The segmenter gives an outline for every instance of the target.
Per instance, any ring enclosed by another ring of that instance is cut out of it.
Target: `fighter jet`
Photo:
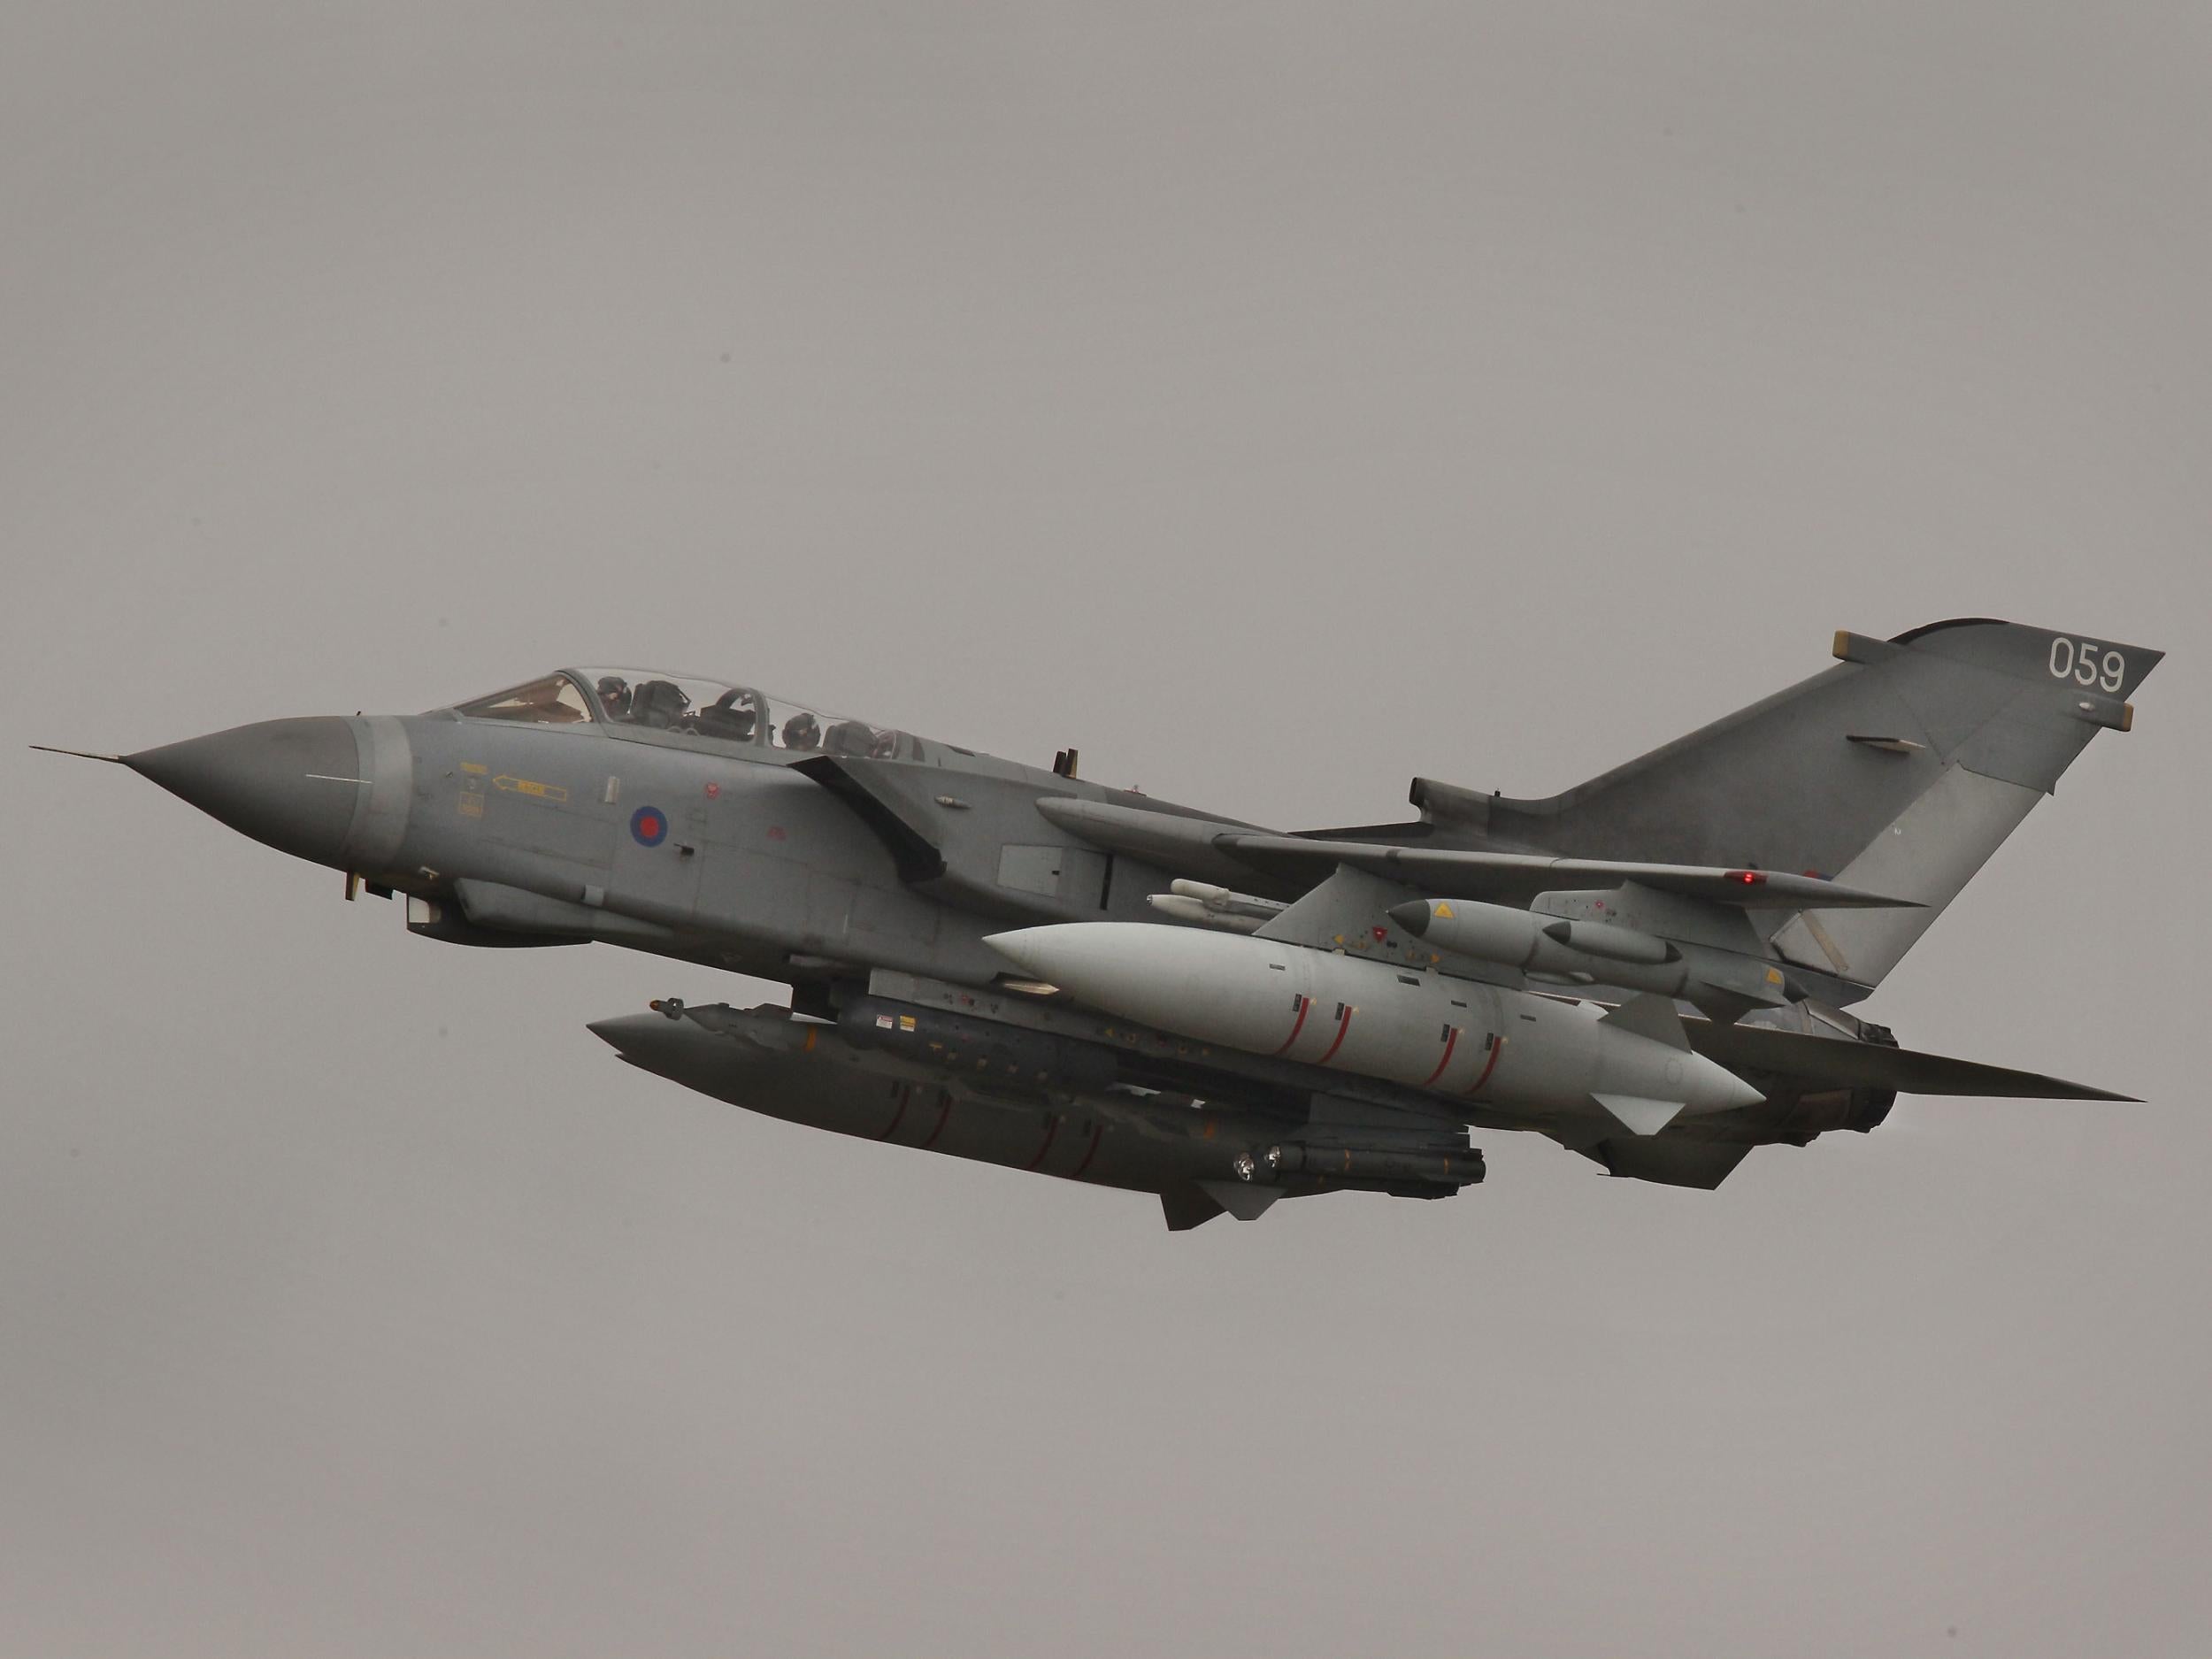
[[[2124,1100],[2057,1079],[1915,1051],[1854,1012],[2101,729],[2130,730],[2132,695],[2162,652],[1976,618],[1880,639],[1839,632],[1822,672],[1559,795],[1523,800],[1416,777],[1410,822],[1286,833],[1082,780],[1072,749],[1040,768],[781,700],[749,686],[633,668],[568,668],[422,715],[278,718],[128,755],[104,755],[260,842],[344,872],[344,894],[403,899],[407,929],[427,941],[469,947],[617,946],[785,983],[789,1006],[689,1005],[670,997],[589,1026],[628,1064],[735,1105],[838,1133],[1157,1195],[1171,1229],[1258,1216],[1279,1199],[1348,1190],[1442,1198],[1484,1179],[1470,1131],[1534,1131],[1623,1178],[1712,1189],[1754,1148],[1879,1126],[1899,1094]]]

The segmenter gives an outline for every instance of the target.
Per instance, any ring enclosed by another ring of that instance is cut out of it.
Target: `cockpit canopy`
[[[660,671],[603,667],[565,670],[456,707],[466,718],[550,725],[600,724],[787,751],[904,759],[924,759],[924,745],[910,734],[776,698],[752,687]]]

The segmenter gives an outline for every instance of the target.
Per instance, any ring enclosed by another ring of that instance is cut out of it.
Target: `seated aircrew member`
[[[667,680],[655,679],[640,682],[634,689],[632,699],[633,718],[642,726],[664,729],[675,726],[681,721],[689,705],[689,696],[679,687]]]
[[[754,742],[758,728],[758,713],[749,703],[750,694],[733,687],[721,693],[710,704],[698,711],[697,728],[701,734],[741,742]]]
[[[830,726],[826,733],[824,748],[831,754],[864,757],[871,753],[876,739],[875,730],[863,721],[844,720]]]

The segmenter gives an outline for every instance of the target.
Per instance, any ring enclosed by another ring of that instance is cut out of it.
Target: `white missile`
[[[1240,894],[1214,885],[1179,879],[1172,882],[1171,894],[1148,895],[1148,906],[1177,920],[1251,934],[1287,907],[1283,902]]]
[[[1786,980],[1773,962],[1694,942],[1685,947],[1661,936],[1611,922],[1567,918],[1464,899],[1412,901],[1390,909],[1388,918],[1409,933],[1447,952],[1520,970],[1535,980],[1571,985],[1600,984],[1689,1000],[1709,1009],[1716,992],[1723,1002],[1779,1004],[1786,997]]]
[[[1637,1133],[1655,1133],[1680,1111],[1716,1112],[1757,1104],[1764,1096],[1717,1064],[1692,1052],[1671,1003],[1642,996],[1608,1015],[1598,1007],[1276,941],[1166,925],[1094,922],[1032,927],[990,936],[988,942],[1013,964],[1098,1010],[1194,1039],[1501,1106],[1560,1111],[1594,1100]]]
[[[1150,909],[1177,922],[1212,927],[1225,931],[1248,934],[1256,932],[1264,924],[1262,918],[1249,918],[1208,905],[1205,901],[1187,895],[1148,895],[1147,903]]]
[[[1463,899],[1409,902],[1390,910],[1390,919],[1412,934],[1448,951],[1544,975],[1606,981],[1674,995],[1685,989],[1691,979],[1680,950],[1663,938],[1615,925],[1540,916],[1524,910]]]

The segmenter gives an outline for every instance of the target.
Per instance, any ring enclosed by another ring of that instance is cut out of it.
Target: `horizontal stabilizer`
[[[1638,1136],[1656,1135],[1684,1110],[1684,1103],[1629,1095],[1600,1094],[1592,1096],[1602,1108]]]
[[[1804,1083],[1842,1088],[1879,1088],[1913,1094],[2132,1102],[2132,1097],[2041,1074],[1881,1045],[1743,1025],[1694,1024],[1687,1027],[1694,1049],[1736,1072],[1763,1072]]]

